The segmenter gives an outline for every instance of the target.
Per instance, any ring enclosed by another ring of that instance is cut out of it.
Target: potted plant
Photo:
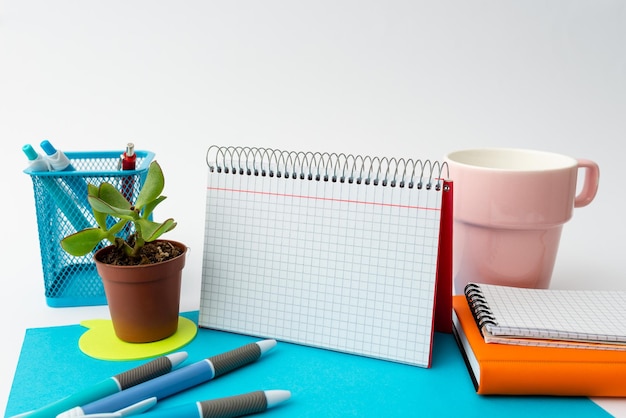
[[[177,223],[170,218],[160,223],[152,221],[153,210],[167,197],[160,195],[164,188],[164,176],[159,164],[154,160],[150,165],[145,180],[133,205],[112,183],[104,182],[97,186],[88,183],[88,199],[97,225],[74,233],[63,238],[60,243],[64,250],[73,256],[84,256],[95,250],[94,259],[98,273],[102,279],[114,329],[118,338],[127,342],[140,343],[161,340],[175,333],[178,325],[181,279],[187,247],[179,242],[160,239],[161,235],[172,230]],[[102,242],[109,242],[102,248]]]

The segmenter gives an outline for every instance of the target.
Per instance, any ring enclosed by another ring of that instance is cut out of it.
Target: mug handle
[[[575,208],[586,206],[593,200],[597,192],[599,181],[599,167],[595,162],[584,159],[578,159],[578,168],[585,168],[585,179],[580,193],[576,196],[574,204]]]

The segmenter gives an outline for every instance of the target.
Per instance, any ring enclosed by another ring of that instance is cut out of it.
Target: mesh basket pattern
[[[136,170],[121,171],[118,166],[121,152],[65,152],[76,171],[36,172],[25,170],[31,177],[33,185],[46,300],[49,306],[56,307],[102,305],[107,304],[103,286],[93,261],[93,252],[78,258],[65,252],[60,245],[60,240],[68,235],[96,224],[87,199],[87,184],[99,185],[103,182],[109,182],[115,186],[132,202],[136,199],[154,154],[146,151],[136,151]],[[128,233],[133,231],[122,231]]]

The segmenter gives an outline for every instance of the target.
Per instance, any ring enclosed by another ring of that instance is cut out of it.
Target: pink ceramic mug
[[[572,158],[558,154],[533,150],[498,148],[456,150],[445,157],[454,187],[454,259],[453,264],[455,293],[460,294],[469,281],[533,288],[545,288],[549,287],[560,239],[563,224],[571,218],[574,208],[588,205],[596,195],[599,178],[599,166],[592,161]],[[584,169],[585,174],[581,189],[577,195],[577,180],[579,169]]]

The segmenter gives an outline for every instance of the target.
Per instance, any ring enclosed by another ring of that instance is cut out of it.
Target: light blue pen
[[[72,195],[67,193],[62,186],[58,183],[56,178],[42,175],[38,177],[57,206],[76,230],[79,231],[92,227],[92,225],[87,219],[81,211]],[[29,161],[29,167],[26,173],[35,175],[39,172],[48,172],[51,168],[50,163],[36,151],[35,151],[31,145],[27,144],[22,149]],[[85,190],[88,188],[85,184]]]
[[[125,409],[111,413],[102,413],[84,416],[83,418],[117,418],[140,414],[140,418],[232,418],[264,412],[268,409],[278,405],[290,398],[292,394],[287,390],[268,390],[264,391],[257,391],[228,397],[178,405],[166,408],[145,412],[157,403],[156,398],[150,398]]]
[[[106,397],[168,373],[175,367],[188,358],[187,352],[178,352],[157,358],[140,366],[101,381],[90,387],[35,410],[18,415],[12,418],[22,417],[35,418],[47,418],[54,417],[63,412],[75,407]]]
[[[43,140],[40,144],[41,147],[46,154],[52,171],[76,171],[76,170],[69,159],[62,151],[58,150],[47,140]],[[68,186],[75,195],[81,204],[88,206],[87,196],[88,191],[86,182],[81,179],[82,178],[67,175],[69,176],[63,176],[62,179]]]
[[[178,369],[164,375],[96,401],[69,410],[57,416],[57,418],[82,417],[86,415],[104,416],[108,413],[114,413],[151,398],[162,399],[220,376],[257,360],[270,350],[276,345],[276,340],[263,340],[248,344],[234,350],[208,358]]]
[[[46,154],[49,162],[53,171],[75,171],[75,169],[72,165],[68,157],[62,152],[58,150],[47,140],[43,140],[40,145]]]

